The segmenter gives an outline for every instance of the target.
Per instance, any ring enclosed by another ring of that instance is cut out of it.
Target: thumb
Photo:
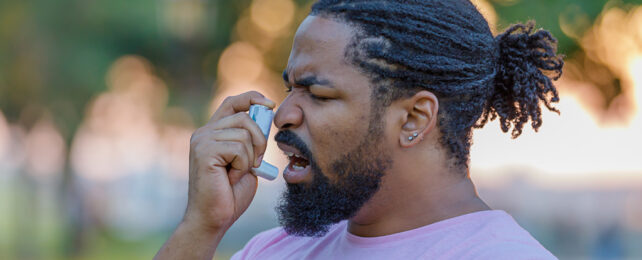
[[[237,207],[237,211],[239,214],[239,216],[245,211],[251,202],[256,192],[258,184],[257,177],[252,174],[244,174],[240,179],[233,187],[233,191]]]
[[[228,176],[230,184],[230,185],[234,186],[235,184],[239,182],[244,175],[253,175],[249,173],[245,173],[240,170],[235,168],[231,168],[229,171]]]

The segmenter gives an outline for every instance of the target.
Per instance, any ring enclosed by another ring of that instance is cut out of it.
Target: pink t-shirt
[[[360,237],[347,232],[347,221],[343,221],[333,226],[325,236],[318,238],[289,236],[282,228],[276,228],[260,233],[248,242],[243,249],[235,254],[231,259],[494,259],[557,259],[540,244],[509,215],[505,212],[500,210],[489,210],[476,212],[459,216],[407,231],[379,237]]]

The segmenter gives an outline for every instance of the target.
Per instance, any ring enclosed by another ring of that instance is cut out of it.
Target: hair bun
[[[559,101],[558,93],[551,80],[558,80],[562,73],[563,61],[563,55],[556,55],[557,41],[547,30],[534,30],[535,24],[532,20],[527,23],[513,25],[504,32],[495,37],[498,50],[497,67],[496,71],[494,91],[488,100],[481,118],[476,127],[481,127],[490,119],[491,121],[498,117],[502,131],[507,132],[512,127],[512,137],[515,138],[522,133],[523,126],[530,118],[532,127],[537,131],[542,123],[539,104],[541,100],[549,110],[559,113],[557,109],[551,106],[551,103]]]

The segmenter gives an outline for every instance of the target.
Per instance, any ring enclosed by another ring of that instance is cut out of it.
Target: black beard
[[[291,235],[301,236],[320,237],[326,234],[330,227],[334,224],[353,217],[358,211],[379,189],[384,172],[392,161],[379,149],[379,143],[382,139],[381,128],[372,128],[372,123],[369,134],[358,147],[331,164],[331,168],[337,180],[333,183],[325,176],[302,140],[292,132],[288,130],[281,131],[275,136],[275,140],[292,146],[298,149],[309,161],[313,178],[312,182],[307,184],[287,184],[287,189],[284,193],[276,209],[279,215],[279,222],[287,233]]]

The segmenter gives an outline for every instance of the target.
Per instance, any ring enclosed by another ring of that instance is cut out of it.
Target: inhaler
[[[274,114],[272,110],[265,106],[261,105],[251,105],[249,111],[249,115],[252,120],[257,123],[267,141],[269,134]],[[274,180],[278,175],[278,168],[264,161],[263,160],[258,168],[252,168],[251,172],[256,176],[264,178],[268,180]]]

